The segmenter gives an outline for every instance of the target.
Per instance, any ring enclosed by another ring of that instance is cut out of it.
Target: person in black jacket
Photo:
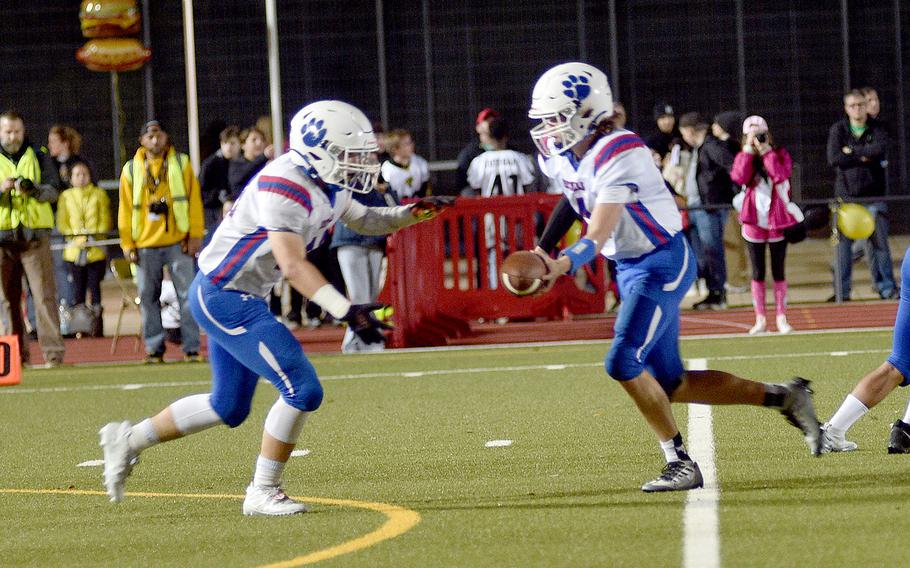
[[[203,202],[206,234],[204,244],[207,244],[223,216],[223,206],[230,196],[230,186],[228,176],[229,164],[232,159],[238,157],[240,149],[239,128],[235,126],[229,126],[222,130],[219,136],[220,148],[201,163],[199,178]]]
[[[860,90],[852,90],[844,96],[844,106],[847,116],[834,124],[829,131],[827,150],[828,163],[836,169],[835,196],[846,200],[882,196],[886,194],[886,177],[885,164],[889,143],[887,131],[880,122],[869,120],[865,97]],[[884,299],[895,299],[899,294],[893,274],[893,267],[888,240],[887,204],[883,202],[865,203],[875,219],[875,230],[869,241],[869,258],[870,270],[880,296]],[[839,266],[840,283],[834,282],[835,295],[829,300],[850,300],[852,269],[852,240],[840,234],[836,261]]]
[[[736,112],[724,112],[716,116],[711,132],[698,149],[696,177],[700,202],[704,209],[694,209],[690,211],[690,219],[696,228],[705,256],[708,297],[694,305],[694,309],[723,309],[727,308],[725,287],[727,274],[723,238],[726,223],[734,193],[734,185],[729,176],[738,146],[731,135],[742,122],[742,116]]]
[[[488,149],[487,143],[484,139],[489,137],[489,120],[500,117],[498,112],[488,107],[481,110],[478,114],[475,121],[475,132],[477,133],[478,139],[470,143],[462,149],[457,158],[458,165],[456,171],[456,188],[460,195],[471,195],[472,190],[467,180],[467,174],[470,164],[474,158]]]

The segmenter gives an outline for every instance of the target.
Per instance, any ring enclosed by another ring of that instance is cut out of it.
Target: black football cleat
[[[695,489],[703,487],[703,477],[696,462],[689,460],[680,460],[667,463],[659,477],[644,484],[641,488],[642,491],[648,492],[681,491]]]
[[[789,383],[783,385],[787,390],[782,407],[780,411],[790,423],[801,430],[811,453],[816,456],[820,456],[822,452],[823,440],[820,424],[815,413],[812,397],[813,392],[809,387],[810,381],[797,377]]]
[[[889,440],[888,451],[889,454],[906,454],[910,453],[910,425],[898,419],[892,426]]]

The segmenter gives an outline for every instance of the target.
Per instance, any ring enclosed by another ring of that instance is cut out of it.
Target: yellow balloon
[[[841,233],[848,238],[853,240],[866,239],[872,235],[875,229],[875,224],[873,216],[867,208],[857,203],[843,203],[838,210],[838,228]]]

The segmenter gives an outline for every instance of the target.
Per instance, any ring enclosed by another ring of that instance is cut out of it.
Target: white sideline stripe
[[[430,376],[447,376],[493,372],[546,371],[561,371],[570,369],[595,368],[604,366],[602,361],[587,363],[576,363],[474,368],[370,373],[320,376],[320,381],[381,378],[416,378]],[[0,387],[0,395],[9,394],[58,393],[109,390],[136,390],[148,388],[160,388],[198,386],[206,386],[211,384],[210,380],[203,381],[183,381],[94,385],[22,388],[16,387]],[[809,352],[780,354],[721,356],[711,358],[715,361],[727,361],[773,359],[808,357],[890,353],[891,349],[868,349],[845,352]]]
[[[688,451],[698,463],[704,479],[704,488],[687,492],[684,516],[684,533],[683,568],[720,568],[720,551],[718,505],[720,496],[716,472],[711,406],[699,404],[689,404],[688,437]],[[707,359],[688,359],[688,370],[707,370]]]

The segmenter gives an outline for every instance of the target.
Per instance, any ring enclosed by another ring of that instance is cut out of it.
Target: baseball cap
[[[164,126],[160,121],[154,119],[146,122],[142,127],[140,131],[140,137],[146,134],[150,128],[155,127],[164,132],[168,132]]]
[[[674,109],[670,104],[663,101],[660,101],[655,104],[653,111],[653,115],[655,120],[656,120],[665,115],[674,116]]]
[[[751,133],[756,134],[768,131],[768,126],[766,121],[763,117],[756,115],[748,116],[743,123],[743,134],[747,134]]]
[[[492,118],[496,118],[500,116],[500,113],[489,107],[485,107],[477,115],[475,124],[479,124],[483,122]]]

